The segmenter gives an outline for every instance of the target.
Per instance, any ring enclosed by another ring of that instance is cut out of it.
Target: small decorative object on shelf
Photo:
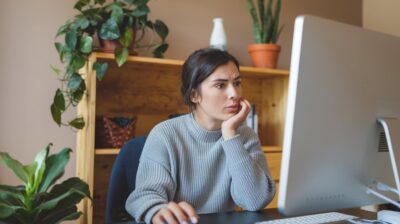
[[[258,116],[256,112],[256,106],[255,104],[251,104],[251,110],[248,115],[246,119],[246,125],[253,129],[255,133],[258,133]]]
[[[248,9],[252,18],[253,24],[253,31],[255,40],[254,44],[249,45],[248,50],[252,60],[254,66],[257,67],[272,68],[276,68],[279,55],[281,48],[280,46],[276,44],[283,27],[279,27],[279,19],[281,4],[281,0],[269,0],[266,9],[264,5],[264,0],[258,0],[257,3],[258,8],[256,9],[255,5],[253,0],[247,0]]]
[[[135,118],[129,118],[119,117],[113,118],[103,117],[103,124],[106,141],[108,145],[114,148],[121,148],[126,142],[134,137],[135,128],[137,119]]]
[[[227,50],[227,41],[225,32],[223,24],[223,19],[221,18],[214,18],[213,21],[214,24],[210,39],[210,47],[212,48],[216,48],[222,50]]]

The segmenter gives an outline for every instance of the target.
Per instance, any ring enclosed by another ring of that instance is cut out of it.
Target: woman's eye
[[[239,87],[237,86],[241,86],[241,81],[238,81],[234,83],[235,85],[235,86]]]
[[[224,86],[224,84],[220,83],[218,84],[216,84],[215,87],[219,89],[222,89]]]

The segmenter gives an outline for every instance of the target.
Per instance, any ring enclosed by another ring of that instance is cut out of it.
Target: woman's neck
[[[219,121],[214,119],[203,111],[194,110],[192,113],[195,120],[201,127],[209,131],[214,131],[219,130],[221,129],[222,121]]]

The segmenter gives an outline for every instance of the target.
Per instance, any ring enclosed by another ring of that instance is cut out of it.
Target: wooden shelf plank
[[[116,155],[119,153],[120,149],[118,148],[98,148],[100,149],[96,149],[95,152],[96,155]],[[282,147],[280,146],[263,146],[262,148],[263,152],[268,153],[277,153],[282,152]]]
[[[102,148],[100,149],[95,149],[95,155],[117,155],[119,153],[120,149],[118,148]]]
[[[175,69],[180,70],[182,65],[183,65],[184,61],[180,60],[172,59],[165,59],[148,57],[134,56],[129,56],[127,60],[128,64],[130,62],[142,64],[146,65],[151,66],[155,65],[164,68],[168,67],[171,69]],[[289,76],[289,70],[276,69],[260,68],[245,66],[240,66],[240,70],[242,77],[255,78],[278,77],[282,77]],[[104,59],[113,60],[114,58],[114,54],[110,53],[95,52],[95,56],[100,59]]]

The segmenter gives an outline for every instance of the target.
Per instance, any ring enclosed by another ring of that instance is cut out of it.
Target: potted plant
[[[254,0],[247,0],[247,5],[252,18],[253,24],[253,31],[255,39],[255,43],[248,46],[248,51],[252,60],[254,66],[259,67],[276,68],[278,58],[280,50],[280,46],[276,44],[283,27],[279,27],[279,19],[281,4],[281,0],[269,0],[266,9],[264,5],[264,0],[257,0],[257,10],[253,1]]]
[[[126,61],[132,48],[141,48],[152,49],[154,57],[163,57],[164,52],[169,48],[166,39],[168,32],[168,27],[160,20],[151,21],[147,18],[150,10],[147,4],[149,0],[114,0],[110,3],[106,3],[105,0],[78,0],[74,6],[79,12],[72,20],[68,20],[64,25],[59,28],[56,37],[60,36],[64,37],[65,43],[56,42],[55,45],[61,61],[65,66],[65,71],[53,66],[51,67],[59,77],[62,83],[61,88],[57,89],[52,104],[50,108],[53,119],[59,126],[64,125],[80,129],[84,127],[85,123],[82,117],[77,117],[66,123],[62,122],[62,114],[71,106],[75,107],[80,101],[85,93],[86,89],[85,83],[80,70],[87,62],[90,54],[94,51],[94,43],[97,36],[100,43],[112,41],[115,48],[113,50],[118,66],[122,66]],[[102,79],[108,67],[107,63],[96,62],[92,65],[98,80]],[[150,38],[143,38],[150,33]]]
[[[10,157],[8,153],[0,152],[0,161],[13,171],[18,178],[22,180],[24,184],[19,186],[0,185],[0,223],[25,224],[38,224],[45,223],[50,224],[59,223],[66,220],[75,220],[79,218],[81,214],[77,209],[77,204],[84,198],[90,198],[90,194],[88,185],[80,179],[75,177],[70,178],[56,185],[56,181],[63,175],[65,167],[69,160],[69,156],[71,149],[67,148],[63,149],[57,154],[49,155],[50,143],[46,148],[42,150],[37,154],[33,163],[28,165],[23,165],[18,161]]]

